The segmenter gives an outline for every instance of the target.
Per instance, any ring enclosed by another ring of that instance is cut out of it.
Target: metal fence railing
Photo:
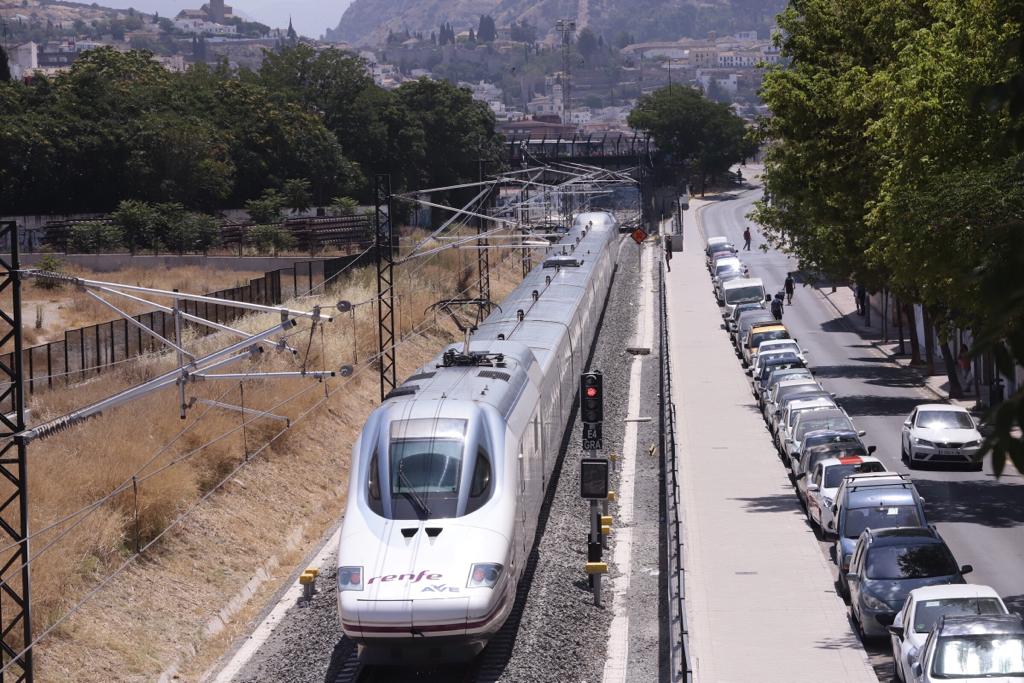
[[[96,376],[138,356],[163,350],[163,344],[122,318],[65,331],[63,339],[23,349],[24,381],[29,395],[39,390],[72,385]],[[205,295],[220,299],[270,305],[277,305],[331,281],[343,270],[372,261],[376,254],[370,249],[357,256],[297,262],[292,266],[268,272],[242,286],[211,292]],[[182,301],[182,311],[225,325],[246,313],[240,309],[208,302]],[[174,317],[161,311],[152,311],[133,316],[136,321],[167,339],[174,336]],[[12,368],[13,353],[0,354],[0,363]],[[215,330],[203,325],[188,323],[205,335]],[[6,402],[0,409],[13,411],[13,402],[9,407]]]
[[[672,396],[671,357],[669,351],[665,273],[665,265],[661,264],[659,272],[659,318],[660,328],[659,351],[659,372],[661,395],[659,415],[661,460],[665,517],[663,539],[666,549],[665,583],[664,588],[667,605],[668,662],[670,669],[667,679],[673,683],[692,683],[693,673],[690,656],[689,639],[685,600],[685,573],[683,553],[683,516],[680,486],[678,478],[679,466],[677,455],[675,407]]]

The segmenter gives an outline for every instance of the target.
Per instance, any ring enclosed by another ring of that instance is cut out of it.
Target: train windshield
[[[466,421],[446,418],[430,419],[396,421],[391,424],[388,463],[392,519],[434,519],[456,517],[465,446]]]

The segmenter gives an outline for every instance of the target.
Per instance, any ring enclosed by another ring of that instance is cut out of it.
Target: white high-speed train
[[[507,619],[534,539],[540,510],[612,278],[620,244],[617,220],[607,212],[579,213],[569,231],[473,334],[467,355],[463,344],[452,345],[395,389],[369,417],[353,449],[348,500],[338,551],[338,606],[342,631],[358,643],[363,661],[391,663],[464,660],[476,655]]]

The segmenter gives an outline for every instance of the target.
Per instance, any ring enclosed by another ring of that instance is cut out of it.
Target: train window
[[[390,485],[393,519],[436,519],[456,516],[464,446],[465,420],[443,419],[419,419],[392,422],[389,452]]]
[[[379,478],[379,462],[376,450],[371,459],[368,472],[367,495],[370,508],[379,515],[383,515],[383,508],[381,500],[381,494]]]
[[[469,499],[466,510],[467,514],[479,509],[490,497],[491,488],[492,470],[490,462],[485,449],[479,448],[477,454],[472,481],[469,494]]]

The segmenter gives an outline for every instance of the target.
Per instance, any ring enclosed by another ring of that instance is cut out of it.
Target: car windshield
[[[916,527],[921,526],[921,520],[914,505],[894,505],[890,506],[878,506],[847,509],[843,536],[849,539],[857,539],[866,528],[879,529],[902,527]]]
[[[913,618],[913,628],[918,633],[929,633],[942,616],[960,616],[999,615],[1007,613],[999,599],[995,598],[984,598],[970,597],[968,598],[948,598],[932,600],[924,600],[917,603]]]
[[[932,673],[936,678],[984,678],[998,676],[1024,677],[1024,637],[1017,635],[979,635],[977,636],[952,636],[939,638],[933,660]]]
[[[805,446],[816,446],[826,444],[833,444],[843,446],[860,446],[861,442],[855,434],[844,434],[825,433],[821,434],[808,434],[804,443]]]
[[[760,302],[747,302],[749,303],[739,304],[733,312],[733,316],[732,317],[733,321],[737,321],[742,314],[748,311],[755,310],[765,310]]]
[[[825,470],[824,487],[829,489],[838,488],[844,478],[849,475],[854,473],[877,472],[886,471],[881,462],[868,462],[862,463],[840,464],[829,467]]]
[[[878,546],[871,548],[866,559],[866,575],[868,579],[888,580],[934,578],[955,575],[958,571],[951,554],[942,543],[930,543],[910,546]]]
[[[762,342],[769,340],[784,339],[789,337],[788,331],[784,330],[771,330],[773,331],[756,332],[752,334],[750,347],[757,349]],[[791,352],[791,349],[786,349]]]
[[[841,414],[837,415],[818,416],[814,415],[804,417],[800,422],[796,429],[796,439],[801,441],[805,434],[811,431],[822,430],[844,430],[852,428],[852,424],[846,416]]]
[[[771,360],[770,362],[763,364],[760,370],[760,379],[763,381],[769,377],[772,373],[779,370],[799,368],[804,367],[802,363],[796,357],[789,354],[785,354]]]
[[[762,285],[749,285],[747,286],[733,288],[726,291],[726,302],[729,304],[735,304],[749,302],[758,302],[764,300],[764,291]]]
[[[389,483],[394,519],[434,519],[457,516],[458,492],[461,476],[466,420],[442,419],[415,419],[392,422],[390,431],[389,460]]]
[[[970,417],[967,413],[958,411],[921,411],[918,416],[916,426],[925,429],[943,430],[948,429],[973,429],[974,425]]]
[[[720,252],[725,251],[732,251],[735,249],[733,244],[726,242],[714,244],[709,246],[709,253],[713,255]]]

